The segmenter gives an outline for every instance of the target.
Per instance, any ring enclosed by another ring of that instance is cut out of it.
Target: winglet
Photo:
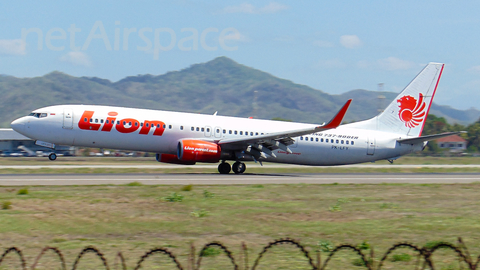
[[[320,127],[323,129],[333,129],[338,127],[341,123],[352,101],[352,99],[349,99],[336,115],[332,120],[325,125]]]

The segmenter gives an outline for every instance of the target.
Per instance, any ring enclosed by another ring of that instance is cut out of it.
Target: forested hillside
[[[345,120],[349,122],[365,119],[373,116],[395,98],[396,93],[355,90],[339,95],[330,95],[319,90],[278,78],[266,73],[237,63],[227,57],[220,57],[206,63],[196,64],[182,70],[170,72],[162,75],[143,75],[127,77],[117,82],[99,78],[75,77],[58,72],[53,72],[41,77],[29,78],[17,78],[9,76],[0,76],[0,91],[2,106],[0,106],[0,127],[8,127],[10,122],[16,118],[27,114],[37,108],[59,104],[96,104],[192,112],[212,114],[216,111],[221,115],[248,117],[252,116],[264,119],[279,118],[302,122],[321,123],[329,120],[350,97],[354,99]],[[463,111],[434,104],[430,113],[444,118],[451,123],[457,122],[467,124],[476,121],[480,115],[480,111],[476,110]],[[378,96],[386,96],[380,100]]]

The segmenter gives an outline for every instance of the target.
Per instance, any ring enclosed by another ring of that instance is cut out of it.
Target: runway
[[[76,169],[83,168],[106,169],[124,168],[133,169],[163,169],[186,168],[200,168],[204,169],[209,168],[216,169],[219,164],[205,164],[190,166],[170,164],[164,164],[161,163],[153,165],[124,165],[126,164],[118,165],[70,165],[72,164],[64,165],[0,165],[0,169],[40,169],[44,168],[53,169]],[[374,164],[356,164],[352,165],[332,166],[322,166],[316,168],[376,168],[380,169],[389,168],[480,168],[480,164],[403,164],[399,165],[395,164],[382,165]],[[312,166],[308,166],[287,164],[283,164],[267,163],[263,165],[251,163],[247,163],[247,168],[259,168],[263,167],[268,168],[312,168]]]
[[[47,185],[91,185],[114,184],[125,184],[133,182],[139,182],[146,185],[185,185],[189,184],[198,185],[240,185],[263,184],[331,184],[335,183],[342,184],[373,184],[392,183],[431,184],[447,184],[480,182],[480,174],[378,174],[300,174],[245,174],[239,175],[231,174],[227,175],[213,174],[28,174],[0,175],[0,185],[4,186]]]

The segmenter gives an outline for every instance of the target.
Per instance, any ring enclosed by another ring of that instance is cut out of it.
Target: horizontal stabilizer
[[[398,140],[396,141],[402,144],[414,144],[421,143],[427,141],[435,140],[440,138],[458,134],[463,133],[467,133],[464,131],[461,131],[457,132],[448,132],[439,134],[429,135],[418,137]]]

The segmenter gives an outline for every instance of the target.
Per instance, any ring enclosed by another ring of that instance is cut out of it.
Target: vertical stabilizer
[[[415,78],[386,108],[380,115],[368,121],[376,121],[376,129],[378,130],[402,134],[409,136],[420,136],[421,134],[437,88],[445,64],[437,63],[429,63]]]

